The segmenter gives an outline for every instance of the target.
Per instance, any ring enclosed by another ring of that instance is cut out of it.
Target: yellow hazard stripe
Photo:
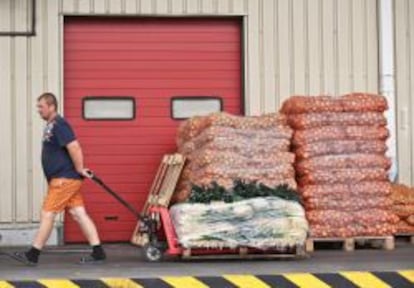
[[[205,284],[198,280],[194,277],[162,277],[161,279],[174,287],[180,288],[184,287],[199,288],[209,288],[209,287],[205,285]]]
[[[342,272],[341,275],[349,280],[358,286],[362,288],[373,288],[371,287],[380,288],[388,288],[392,287],[390,286],[372,274],[368,272]]]
[[[234,284],[240,288],[269,288],[271,287],[264,282],[256,277],[252,275],[224,275],[223,277],[230,282]]]
[[[5,281],[0,281],[0,288],[12,288],[15,287]]]
[[[126,278],[102,278],[101,281],[105,283],[107,286],[112,287],[116,287],[135,288],[144,288],[144,287],[135,282],[130,279]]]
[[[399,274],[411,282],[414,283],[414,270],[405,270],[401,271],[398,271]]]
[[[57,288],[55,287],[64,288],[78,288],[80,287],[71,281],[66,279],[41,279],[37,281],[48,288]]]
[[[391,287],[392,275],[395,275],[396,279],[395,283],[402,280],[401,277],[405,278],[408,282],[414,283],[414,270],[404,270],[391,273],[387,272],[388,277],[378,277],[372,273],[359,271],[355,272],[344,272],[323,274],[318,272],[317,276],[311,273],[293,273],[256,276],[251,274],[246,274],[226,275],[214,277],[178,276],[160,277],[140,279],[120,278],[105,278],[92,280],[72,279],[41,279],[37,281],[0,281],[0,288],[6,288],[23,287],[29,287],[30,283],[36,282],[50,288],[90,288],[96,282],[98,286],[104,284],[109,287],[136,288],[157,288],[169,286],[183,288],[208,288],[210,284],[217,288],[213,283],[231,283],[240,288],[260,288],[279,287],[290,283],[302,288],[319,288],[336,287],[336,281],[342,282],[346,279],[355,285],[362,288],[380,288]]]
[[[319,279],[313,275],[308,273],[290,273],[286,274],[282,274],[287,279],[300,287],[307,288],[330,288],[330,286],[323,282]]]

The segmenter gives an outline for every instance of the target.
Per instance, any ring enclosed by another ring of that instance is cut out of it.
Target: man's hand
[[[91,170],[87,168],[84,168],[79,171],[77,172],[81,175],[86,178],[87,178],[91,179],[93,176],[93,174]]]

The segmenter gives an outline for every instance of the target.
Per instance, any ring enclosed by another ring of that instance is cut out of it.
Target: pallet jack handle
[[[90,169],[86,172],[88,173],[88,177],[103,188],[106,192],[110,194],[115,198],[137,217],[137,219],[142,221],[147,220],[147,217],[138,212],[133,206],[115,192],[108,186],[97,176]]]

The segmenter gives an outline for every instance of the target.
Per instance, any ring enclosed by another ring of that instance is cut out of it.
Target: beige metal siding
[[[414,177],[412,167],[414,163],[413,161],[414,149],[413,145],[414,121],[414,103],[413,99],[414,87],[414,2],[410,0],[395,0],[395,37],[396,71],[396,105],[397,147],[399,180],[404,184],[414,185]]]
[[[2,188],[0,206],[0,223],[37,222],[45,186],[39,160],[42,124],[34,108],[37,95],[45,91],[53,91],[61,98],[63,89],[62,76],[62,15],[132,15],[185,16],[236,15],[244,17],[245,84],[246,112],[251,115],[276,111],[282,101],[292,94],[338,94],[356,90],[378,92],[378,44],[377,37],[376,0],[37,0],[37,35],[33,37],[0,37],[0,95],[2,102],[0,106],[0,134],[3,138],[0,143],[0,184]],[[28,0],[1,0],[0,5],[0,29],[27,27],[30,18],[25,10]],[[400,0],[400,6],[409,2]],[[409,97],[404,98],[408,104]]]

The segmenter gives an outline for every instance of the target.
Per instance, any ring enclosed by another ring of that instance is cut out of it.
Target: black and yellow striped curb
[[[328,287],[349,288],[353,287],[376,288],[394,287],[399,288],[414,287],[414,270],[405,270],[407,271],[383,272],[350,272],[328,273],[293,273],[269,275],[225,275],[218,277],[206,277],[180,276],[152,278],[105,278],[94,280],[45,279],[40,279],[36,281],[0,281],[0,288],[39,288],[43,287],[54,288],[74,288],[78,287],[93,288],[98,288],[117,287],[122,288],[168,288],[172,287],[187,288],[204,288],[208,287],[227,288],[231,288],[235,287],[246,288],[283,287],[290,288],[300,287],[307,288],[324,288]]]

